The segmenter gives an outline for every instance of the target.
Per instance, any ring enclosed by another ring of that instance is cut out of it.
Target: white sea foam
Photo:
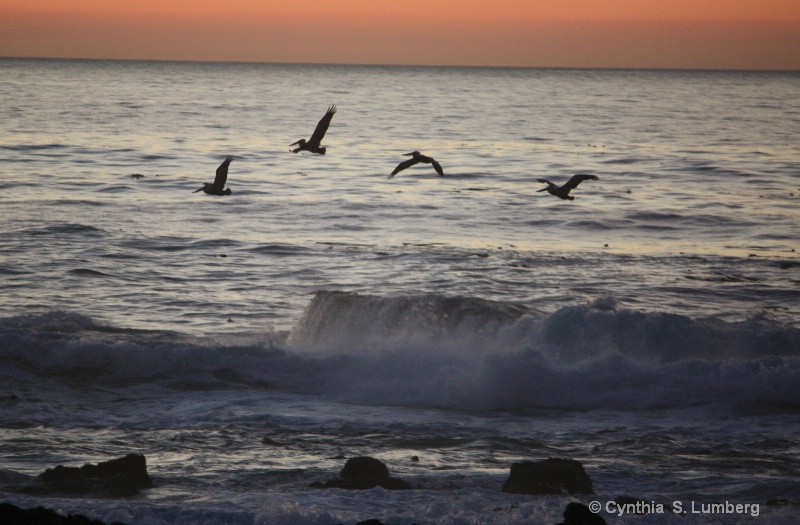
[[[0,320],[1,356],[17,373],[59,377],[90,377],[99,384],[147,382],[192,388],[212,388],[225,383],[318,394],[358,403],[501,410],[542,408],[596,409],[601,408],[634,409],[691,406],[713,403],[795,405],[800,397],[800,332],[795,328],[754,321],[736,324],[700,322],[685,316],[583,307],[564,307],[551,314],[533,313],[518,305],[464,298],[427,295],[383,298],[338,292],[320,292],[311,302],[305,314],[284,344],[282,334],[273,334],[201,339],[160,332],[145,332],[106,327],[80,315],[60,313]]]

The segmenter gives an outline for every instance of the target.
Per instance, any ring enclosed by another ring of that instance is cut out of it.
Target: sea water
[[[609,522],[696,523],[795,523],[800,502],[800,244],[800,73],[787,72],[513,69],[1,59],[0,64],[0,393],[0,500],[137,524],[334,524],[373,518],[396,524],[558,523],[569,501],[596,502]],[[130,452],[144,453],[155,486],[134,498],[35,497],[18,491],[48,467],[110,460]],[[519,496],[499,492],[512,463],[551,457],[579,459],[593,480],[595,496]],[[336,478],[346,457],[373,455],[415,488],[411,491],[314,489],[309,484]],[[328,154],[290,153],[290,143],[309,136],[329,105],[339,108],[324,140]],[[564,201],[542,192],[539,177],[561,184],[576,173],[596,174]],[[226,155],[233,155],[226,198],[191,192],[209,182]],[[445,177],[422,163],[387,177],[415,149],[440,161]],[[611,504],[622,494],[650,503],[644,515],[632,515]]]

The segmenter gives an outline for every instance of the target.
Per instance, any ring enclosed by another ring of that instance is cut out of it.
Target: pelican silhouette
[[[443,169],[439,163],[431,157],[423,155],[418,151],[415,151],[404,155],[413,157],[398,164],[388,178],[390,179],[403,170],[418,163],[422,163],[431,164],[435,170],[440,176],[444,176]]]
[[[326,152],[326,147],[321,146],[321,142],[337,109],[335,105],[331,105],[324,116],[319,121],[311,137],[308,141],[301,139],[290,145],[292,146],[297,145],[299,146],[291,152],[297,153],[303,150],[324,155]]]
[[[576,188],[582,181],[589,180],[600,180],[596,175],[582,174],[576,174],[569,179],[564,185],[559,186],[545,179],[537,179],[537,182],[548,184],[548,186],[536,191],[539,192],[546,191],[550,194],[565,200],[574,200],[574,197],[569,194],[571,190]]]
[[[224,188],[227,178],[229,165],[234,160],[234,156],[227,156],[220,166],[217,168],[214,183],[206,183],[205,185],[192,193],[196,193],[202,191],[207,194],[220,196],[233,194],[229,188]]]

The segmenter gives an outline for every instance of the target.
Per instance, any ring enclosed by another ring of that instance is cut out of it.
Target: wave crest
[[[335,291],[317,292],[299,322],[291,332],[288,341],[291,345],[322,345],[339,350],[350,348],[363,350],[377,344],[381,345],[405,343],[422,338],[426,340],[494,334],[500,329],[532,311],[521,305],[497,302],[474,298],[450,297],[432,294],[410,296],[382,297]]]
[[[311,353],[325,373],[313,376],[317,391],[337,395],[349,401],[470,409],[514,410],[536,408],[582,409],[633,409],[680,407],[719,403],[752,404],[766,403],[794,410],[800,408],[800,330],[757,320],[734,324],[657,312],[639,312],[620,308],[612,298],[604,297],[589,305],[563,307],[548,315],[517,304],[430,295],[393,297],[380,297],[334,292],[320,292],[312,301],[288,342]]]
[[[759,320],[736,323],[695,319],[685,316],[620,308],[612,298],[602,298],[589,305],[565,306],[552,313],[541,313],[519,304],[431,294],[385,297],[326,291],[316,294],[291,334],[223,335],[213,339],[195,338],[177,333],[136,331],[109,327],[78,314],[61,313],[0,319],[0,354],[6,379],[79,380],[107,388],[136,384],[182,389],[257,388],[328,397],[354,403],[478,410],[532,410],[544,408],[566,410],[680,408],[721,404],[764,407],[791,412],[800,411],[800,329]]]

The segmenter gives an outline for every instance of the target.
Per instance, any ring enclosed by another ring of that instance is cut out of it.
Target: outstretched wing
[[[440,176],[444,176],[444,173],[442,168],[440,164],[435,160],[431,159],[431,163],[434,168],[436,171]]]
[[[325,115],[321,118],[316,127],[316,128],[308,142],[313,146],[319,147],[328,129],[332,119],[337,110],[336,106],[332,104],[328,109]]]
[[[580,183],[586,180],[600,180],[596,175],[582,174],[577,174],[572,176],[564,186],[564,188],[569,189],[573,189],[577,187]]]
[[[417,158],[413,157],[404,161],[397,165],[397,166],[389,176],[390,179],[395,175],[401,171],[411,166],[420,162]]]
[[[539,190],[536,191],[538,192],[543,192],[548,190],[551,188],[558,188],[558,186],[557,186],[547,179],[539,178],[537,182],[545,184],[547,184],[547,186]]]
[[[223,189],[226,183],[227,178],[228,174],[228,169],[230,164],[233,159],[233,156],[227,156],[220,166],[217,168],[214,182],[213,186]]]

